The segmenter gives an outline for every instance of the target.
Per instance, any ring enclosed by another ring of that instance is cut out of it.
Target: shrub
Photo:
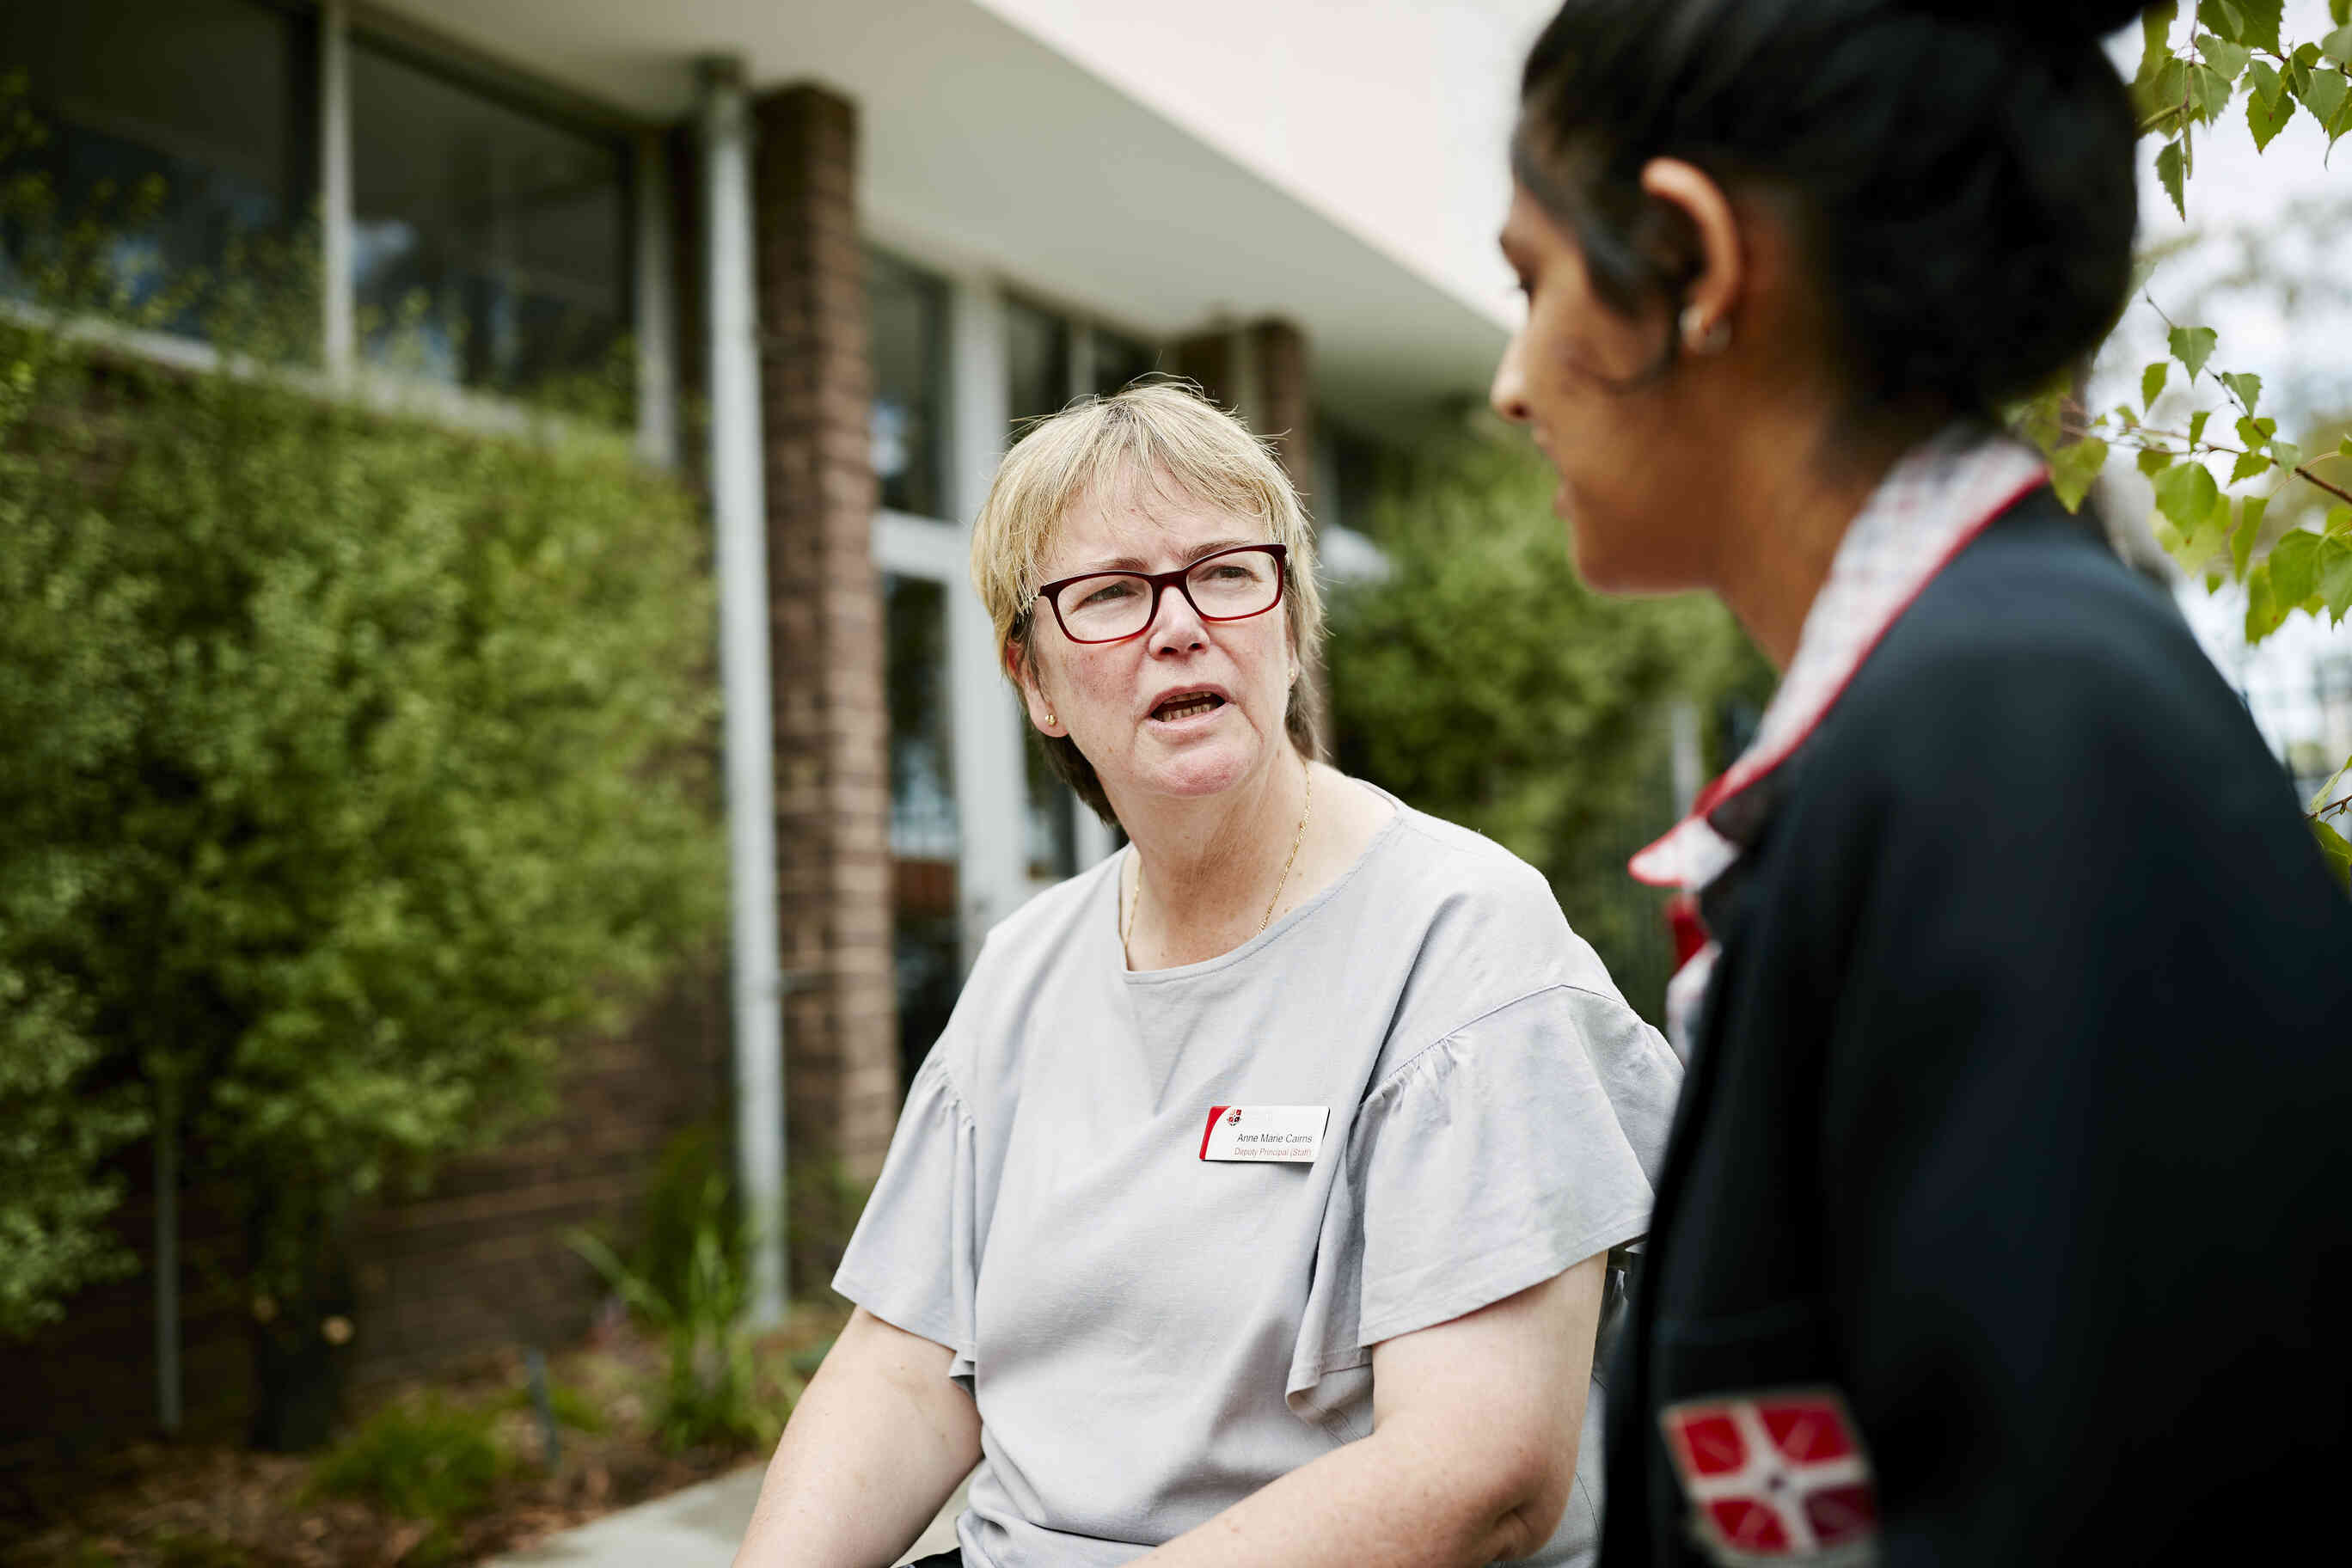
[[[552,426],[474,436],[323,396],[268,357],[298,341],[266,325],[282,299],[221,287],[219,331],[257,350],[206,374],[160,370],[21,314],[0,322],[0,1331],[23,1331],[123,1258],[102,1239],[113,1193],[95,1173],[150,1107],[169,1106],[245,1199],[258,1296],[276,1306],[272,1334],[311,1337],[332,1310],[338,1237],[352,1205],[545,1110],[564,1032],[607,1022],[715,935],[724,879],[708,760],[716,701],[703,532],[692,497],[632,460],[623,442]]]
[[[700,1447],[761,1449],[774,1444],[798,1386],[794,1378],[778,1394],[762,1386],[744,1317],[749,1303],[748,1240],[726,1176],[706,1169],[690,1198],[656,1190],[650,1210],[685,1226],[680,1250],[676,1237],[649,1249],[645,1268],[630,1268],[604,1240],[583,1230],[571,1233],[570,1243],[603,1276],[634,1312],[663,1337],[667,1367],[656,1417],[662,1440],[675,1450]],[[673,1160],[665,1169],[671,1181],[695,1167],[692,1160]]]
[[[456,1404],[435,1393],[415,1401],[384,1407],[336,1443],[313,1467],[309,1490],[315,1495],[354,1498],[389,1512],[432,1523],[436,1531],[423,1545],[423,1560],[432,1560],[446,1548],[448,1527],[486,1508],[499,1481],[510,1471],[510,1459],[495,1437],[496,1412]]]
[[[1631,1001],[1655,1019],[1671,964],[1661,896],[1627,881],[1624,858],[1674,818],[1664,707],[1678,695],[1706,705],[1738,682],[1765,687],[1770,678],[1726,613],[1704,599],[1611,600],[1591,594],[1577,579],[1551,500],[1555,480],[1526,439],[1474,428],[1436,440],[1385,474],[1374,499],[1372,530],[1392,566],[1385,581],[1346,585],[1333,595],[1330,675],[1340,762],[1418,807],[1483,832],[1545,872],[1576,931],[1593,944]]]

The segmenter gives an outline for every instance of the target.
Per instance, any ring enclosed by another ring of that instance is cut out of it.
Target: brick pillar
[[[1315,408],[1307,340],[1298,327],[1282,320],[1265,320],[1249,328],[1263,434],[1272,437],[1284,468],[1312,514],[1314,468]]]
[[[1170,367],[1175,374],[1198,384],[1210,401],[1223,408],[1235,408],[1246,402],[1235,382],[1232,332],[1223,329],[1216,329],[1178,341],[1169,352]]]
[[[879,498],[867,437],[872,379],[855,186],[858,131],[856,105],[828,89],[803,83],[756,100],[755,213],[764,426],[782,963],[792,982],[785,1006],[789,1143],[794,1157],[836,1157],[854,1179],[869,1179],[880,1169],[898,1106],[890,889],[884,609],[869,541]]]

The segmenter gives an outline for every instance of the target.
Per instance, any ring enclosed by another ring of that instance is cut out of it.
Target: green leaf
[[[2249,95],[2246,107],[2246,117],[2250,132],[2258,153],[2263,152],[2292,119],[2294,112],[2294,103],[2291,97],[2282,92],[2273,98],[2266,99],[2258,93]]]
[[[2189,83],[2196,118],[2209,123],[2215,122],[2226,109],[2233,91],[2231,80],[2212,66],[2200,62],[2190,68]]]
[[[2199,49],[2207,65],[2219,74],[2225,83],[2234,82],[2244,69],[2251,57],[2251,51],[2242,46],[2225,42],[2221,38],[2207,34],[2198,39]]]
[[[2259,536],[2268,500],[2262,497],[2247,497],[2241,505],[2241,521],[2232,532],[2230,543],[2233,576],[2241,580],[2244,577],[2252,549]]]
[[[2347,757],[2344,764],[2338,768],[2312,797],[2305,808],[2307,814],[2317,814],[2339,798],[2335,793],[2336,787],[2348,774],[2352,774],[2352,757]]]
[[[2328,69],[2314,69],[2307,72],[2300,89],[2300,95],[2305,105],[2323,126],[2331,128],[2337,112],[2343,108],[2347,95],[2347,79],[2341,72]]]
[[[2340,26],[2319,40],[2319,50],[2323,57],[2340,65],[2352,64],[2352,26]]]
[[[2291,470],[2301,465],[2303,456],[2301,448],[2294,443],[2274,440],[2270,443],[2270,455],[2282,468]]]
[[[2352,457],[2352,434],[2340,438],[2337,455],[2345,457]]]
[[[2219,489],[2210,471],[2200,463],[2187,462],[2175,465],[2155,478],[2154,488],[2156,502],[2160,512],[2177,528],[2185,541],[2193,542],[2205,528],[2220,498]]]
[[[2272,459],[2259,453],[2251,451],[2238,455],[2228,482],[2234,485],[2266,472],[2273,467]]]
[[[2328,868],[2337,882],[2352,892],[2352,844],[2326,823],[2314,818],[2310,825]]]
[[[2329,0],[2329,13],[2331,20],[2339,26],[2352,23],[2352,0]]]
[[[2078,510],[2084,500],[2103,469],[2109,450],[2107,443],[2096,438],[2085,438],[2061,449],[2049,460],[2054,491],[2070,512]]]
[[[2136,115],[2144,122],[2152,122],[2151,129],[2165,127],[2191,104],[2191,86],[2189,75],[2190,62],[2177,57],[2167,59],[2148,79],[2134,84],[2130,89]]]
[[[2267,558],[2273,600],[2283,614],[2301,605],[2316,590],[2323,541],[2320,535],[2303,530],[2294,530],[2284,535],[2271,551]]]
[[[2230,18],[2222,13],[2217,0],[2209,0],[2199,6],[2199,16],[2207,27],[2251,49],[2276,51],[2280,47],[2280,33],[2283,13],[2283,0],[2231,0],[2231,7],[2237,15],[2237,26],[2229,26]]]
[[[2246,574],[2247,604],[2243,626],[2244,640],[2251,645],[2259,643],[2277,629],[2284,622],[2284,613],[2277,608],[2274,602],[2268,561],[2255,563]]]
[[[2198,11],[2200,20],[2208,27],[2226,37],[2235,39],[2244,28],[2243,13],[2229,0],[2200,0]]]
[[[2257,417],[2240,417],[2234,428],[2242,443],[2248,448],[2260,448],[2268,445],[2275,435],[2277,425],[2276,420],[2268,416]]]
[[[2141,448],[2135,460],[2141,473],[2152,478],[2168,470],[2175,462],[2175,455],[2160,448]]]
[[[2250,415],[2253,412],[2259,401],[2263,384],[2260,375],[2249,373],[2221,373],[2219,379],[2239,400]]]
[[[2212,411],[2208,409],[2199,409],[2192,414],[2189,425],[2189,438],[2192,446],[2201,442],[2203,438],[2203,434]]]
[[[2186,366],[2192,379],[2200,373],[2217,345],[2217,333],[2211,329],[2204,327],[2175,328],[2170,331],[2168,341],[2169,353]]]
[[[2323,539],[2316,574],[2315,590],[2329,614],[2331,626],[2340,623],[2347,613],[2352,613],[2352,545],[2340,538]]]
[[[2185,219],[2185,208],[2183,142],[2177,139],[2166,143],[2157,155],[2155,165],[2159,183],[2175,203],[2177,212]]]
[[[2252,97],[2274,103],[2283,102],[2288,96],[2285,83],[2277,69],[2265,61],[2258,58],[2251,61],[2248,69],[2248,84]]]
[[[2322,531],[2325,535],[2352,542],[2352,504],[2338,503],[2327,512]]]
[[[2142,407],[2152,407],[2158,397],[2165,387],[2168,377],[2169,361],[2158,361],[2149,364],[2144,369],[2141,383]]]
[[[2178,0],[2162,0],[2161,4],[2150,5],[2142,14],[2143,39],[2142,59],[2135,79],[2137,83],[2152,79],[2171,57],[2169,37],[2179,13]]]

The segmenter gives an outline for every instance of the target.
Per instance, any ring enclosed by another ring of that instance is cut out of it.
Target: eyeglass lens
[[[1138,575],[1109,574],[1085,577],[1062,588],[1056,605],[1068,634],[1082,640],[1109,640],[1142,631],[1151,613],[1153,596],[1150,580]],[[1277,564],[1270,554],[1250,550],[1216,555],[1198,563],[1182,579],[1193,605],[1202,616],[1217,619],[1242,618],[1265,611],[1276,602],[1280,584]]]

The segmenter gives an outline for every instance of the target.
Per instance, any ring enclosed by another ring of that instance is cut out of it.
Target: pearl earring
[[[1679,327],[1685,347],[1694,353],[1710,355],[1721,353],[1730,345],[1732,332],[1728,320],[1719,318],[1708,323],[1703,307],[1694,304],[1685,308],[1679,318]]]
[[[1049,729],[1056,726],[1058,721],[1055,713],[1049,710],[1046,719],[1046,725]]]

